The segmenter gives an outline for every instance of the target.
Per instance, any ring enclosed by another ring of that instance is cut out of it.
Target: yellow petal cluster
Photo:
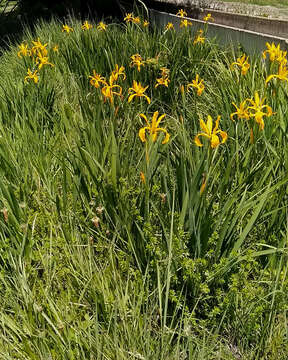
[[[207,120],[206,124],[201,118],[200,121],[200,126],[203,132],[198,133],[195,137],[194,141],[197,146],[202,147],[203,145],[200,140],[200,137],[204,137],[208,139],[210,143],[211,148],[215,149],[218,145],[223,144],[227,141],[228,136],[226,132],[219,129],[219,122],[221,117],[219,115],[216,119],[214,129],[213,126],[213,122],[212,118],[209,114]]]
[[[186,28],[190,26],[192,26],[192,22],[187,20],[188,19],[183,19],[182,21],[181,19],[180,25],[181,29],[182,27]]]
[[[270,117],[273,113],[272,108],[268,105],[264,104],[265,100],[265,97],[261,99],[257,91],[256,91],[254,95],[254,99],[252,98],[247,100],[250,104],[251,105],[246,108],[251,111],[249,111],[249,115],[250,117],[254,117],[255,121],[259,124],[260,130],[264,130],[264,122],[263,117],[265,116]]]
[[[194,80],[193,79],[191,84],[190,82],[187,86],[187,90],[189,91],[191,87],[195,88],[197,91],[197,95],[200,96],[204,90],[205,89],[204,80],[200,78],[198,74],[196,74],[196,78]]]
[[[145,94],[144,93],[147,89],[150,86],[142,87],[141,83],[134,80],[133,81],[133,86],[127,90],[130,95],[128,99],[128,103],[130,103],[133,99],[135,97],[144,97],[148,103],[149,104],[151,103],[151,99]]]
[[[168,22],[165,28],[167,30],[172,30],[173,29],[174,31],[174,27],[173,23],[169,22]]]
[[[39,73],[38,75],[37,70],[31,71],[30,68],[28,68],[27,75],[24,79],[24,82],[29,82],[27,81],[33,80],[35,84],[37,84],[39,80]]]
[[[193,45],[195,45],[199,43],[202,43],[202,45],[205,41],[205,37],[203,35],[203,31],[204,30],[200,29],[193,42]]]
[[[97,26],[97,30],[102,31],[106,31],[107,29],[107,25],[103,22],[99,22],[99,24]]]
[[[70,27],[66,24],[65,23],[62,27],[62,32],[66,32],[68,35],[69,33],[74,31],[72,27]]]
[[[114,70],[112,71],[108,82],[106,80],[101,74],[98,74],[94,69],[93,71],[93,75],[89,76],[90,80],[90,84],[96,88],[101,88],[101,92],[104,98],[104,102],[109,99],[111,105],[114,103],[114,96],[122,96],[122,88],[119,84],[115,84],[118,79],[119,81],[120,75],[124,81],[126,78],[125,70],[124,66],[119,66],[117,63]]]
[[[267,42],[266,43],[267,50],[263,51],[263,58],[266,59],[267,55],[268,54],[269,54],[269,58],[271,62],[278,62],[279,64],[283,63],[286,64],[287,62],[287,57],[286,59],[287,51],[280,50],[280,44],[279,44],[276,46],[273,41],[271,44]]]
[[[92,24],[91,24],[86,20],[81,27],[82,30],[89,30],[93,28]]]
[[[182,17],[186,17],[187,16],[187,12],[183,9],[180,9],[177,13],[176,15]]]
[[[162,120],[166,115],[166,114],[159,116],[159,112],[157,110],[153,115],[151,123],[148,120],[145,114],[140,114],[140,118],[141,117],[145,120],[146,124],[146,126],[142,127],[139,131],[138,135],[142,142],[146,142],[146,132],[148,132],[153,142],[155,142],[159,133],[159,132],[163,132],[165,134],[165,138],[163,139],[162,144],[166,144],[169,140],[170,136],[166,129],[159,127],[159,125]]]
[[[250,65],[248,61],[249,57],[244,54],[241,57],[237,58],[237,61],[232,63],[230,66],[233,71],[236,65],[237,66],[241,69],[241,73],[242,75],[246,75],[250,67]]]
[[[131,59],[130,67],[131,66],[136,66],[138,71],[139,73],[141,69],[142,68],[140,67],[145,65],[145,63],[142,58],[140,54],[135,54],[130,57]]]
[[[214,19],[211,14],[212,13],[208,13],[207,15],[203,17],[203,21],[204,21],[206,22],[211,21],[209,22],[214,21]]]

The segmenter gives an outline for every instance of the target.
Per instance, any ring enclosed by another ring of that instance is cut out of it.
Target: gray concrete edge
[[[278,37],[271,35],[263,34],[256,32],[232,27],[224,25],[209,23],[206,35],[209,38],[216,38],[219,43],[227,46],[239,44],[243,47],[244,51],[249,55],[253,55],[266,49],[266,42],[280,44],[282,50],[288,51],[288,40],[284,38]],[[181,18],[173,14],[166,13],[151,9],[149,9],[151,22],[158,26],[164,28],[168,22],[173,23],[176,29],[180,29]],[[204,27],[206,23],[204,21],[191,18],[186,18],[193,24],[190,31],[196,31],[199,29]]]

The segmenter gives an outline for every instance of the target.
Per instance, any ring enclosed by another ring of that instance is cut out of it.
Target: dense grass
[[[242,53],[221,49],[214,41],[193,45],[193,34],[184,28],[182,32],[150,30],[134,24],[110,24],[106,31],[82,31],[80,22],[68,20],[75,32],[63,33],[59,23],[40,24],[33,34],[27,33],[23,39],[28,45],[39,37],[42,43],[48,43],[49,59],[55,66],[43,65],[38,83],[24,83],[27,68],[37,68],[31,57],[17,58],[18,47],[12,48],[1,57],[0,68],[0,170],[1,215],[0,278],[0,353],[2,359],[237,359],[286,359],[288,354],[286,313],[287,307],[287,83],[274,80],[265,86],[266,75],[275,69],[259,55],[249,60],[251,67],[244,77],[236,68],[233,72],[229,65]],[[254,119],[231,121],[230,116],[235,110],[233,104],[254,96],[256,90],[273,109],[274,115],[264,118],[265,127],[262,132]],[[93,70],[108,79],[116,64],[124,66],[127,78],[118,80],[123,89],[123,98],[114,96],[114,103],[104,102],[101,92],[88,82]],[[203,137],[204,148],[195,146],[194,137],[200,131],[199,118],[206,120],[208,115],[221,117],[219,128],[228,133],[228,141],[213,150]],[[144,113],[150,119],[155,111],[167,114],[160,124],[171,136],[167,144],[161,144],[164,138],[161,133],[155,142],[147,136],[147,142],[141,142],[137,134],[143,123],[139,114]],[[128,103],[128,91],[134,79],[149,87],[146,92],[151,98],[151,105],[142,97]],[[154,87],[163,65],[170,69],[170,87]],[[188,94],[186,87],[197,75],[205,80],[205,89],[200,97],[193,88]],[[131,64],[130,56],[138,52],[146,62],[139,73]],[[250,142],[250,128],[254,129],[254,141]],[[57,43],[59,52],[51,50]],[[141,181],[141,171],[146,181]]]

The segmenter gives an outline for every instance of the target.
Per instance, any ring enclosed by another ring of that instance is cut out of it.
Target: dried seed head
[[[93,224],[97,229],[99,226],[100,222],[100,218],[96,216],[91,220]]]
[[[100,205],[100,207],[99,205],[96,209],[97,214],[101,215],[103,212],[104,211],[104,207]]]
[[[8,220],[8,209],[6,208],[4,208],[1,210],[3,214],[4,220],[7,224]]]
[[[166,202],[167,195],[163,193],[160,194],[161,202],[164,203]]]

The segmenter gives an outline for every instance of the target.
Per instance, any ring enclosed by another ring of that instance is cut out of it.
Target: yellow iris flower
[[[122,88],[120,85],[114,84],[113,83],[113,78],[111,75],[109,79],[109,85],[106,81],[103,86],[102,90],[101,90],[104,97],[105,102],[107,98],[109,99],[111,104],[113,103],[113,97],[114,95],[121,96],[122,94]],[[119,89],[118,91],[113,89]]]
[[[205,37],[202,36],[203,32],[202,30],[200,31],[199,32],[195,38],[193,42],[193,45],[196,45],[198,43],[204,43],[205,41]]]
[[[192,22],[188,21],[187,19],[183,19],[182,21],[181,19],[180,25],[181,29],[183,27],[187,28],[188,26],[192,26]]]
[[[33,73],[28,67],[27,75],[24,79],[24,82],[28,82],[29,80],[33,80],[35,84],[37,84],[39,80],[39,74],[38,76],[37,71],[36,69]]]
[[[212,17],[211,13],[208,13],[207,15],[203,17],[203,20],[206,22],[210,21],[214,21],[213,17]]]
[[[140,114],[140,118],[141,116],[145,121],[147,125],[147,126],[143,127],[140,129],[138,134],[142,142],[146,142],[146,131],[148,131],[154,143],[157,139],[157,137],[159,132],[163,132],[165,134],[165,138],[163,139],[162,144],[166,144],[169,140],[170,136],[166,129],[159,127],[159,125],[161,121],[166,115],[166,114],[161,115],[158,119],[159,112],[157,110],[153,115],[151,124],[148,120],[145,114]]]
[[[40,53],[43,55],[41,56],[47,56],[48,52],[46,48],[48,45],[48,43],[44,44],[43,45],[38,37],[38,40],[36,41],[32,41],[33,45],[33,48],[32,46],[31,50],[34,55]]]
[[[107,27],[107,25],[105,23],[101,22],[97,25],[97,29],[100,31],[106,31]]]
[[[251,106],[248,106],[249,113],[250,117],[254,117],[256,122],[259,124],[260,130],[264,130],[264,124],[263,117],[265,116],[270,117],[273,113],[272,109],[269,105],[264,105],[265,98],[261,99],[259,96],[258,92],[256,91],[254,95],[254,99],[247,99],[248,102],[250,102]],[[261,111],[264,109],[267,109],[266,112]]]
[[[246,100],[242,102],[241,102],[239,106],[239,108],[233,101],[232,103],[235,108],[236,108],[236,112],[230,114],[230,119],[234,121],[233,117],[237,115],[238,119],[244,119],[249,120],[250,117],[249,112],[247,106],[247,102]]]
[[[169,83],[170,81],[168,77],[166,76],[162,76],[161,78],[157,78],[156,81],[157,82],[155,86],[155,88],[156,88],[161,85],[162,85],[168,88]]]
[[[182,17],[183,17],[187,16],[187,12],[185,10],[181,9],[177,12],[177,14],[175,15]]]
[[[93,76],[89,76],[90,80],[90,84],[96,88],[99,88],[100,86],[100,84],[106,84],[106,79],[102,76],[99,74],[98,75],[94,69],[93,72]]]
[[[150,23],[146,20],[144,20],[143,25],[144,28],[148,27]]]
[[[17,56],[20,58],[22,58],[22,54],[24,56],[29,56],[31,55],[31,51],[28,49],[28,45],[23,43],[18,46],[20,50],[17,52]]]
[[[194,141],[197,146],[202,147],[203,145],[200,140],[199,138],[200,136],[208,138],[210,141],[211,148],[215,149],[218,145],[223,144],[227,141],[228,136],[226,132],[218,129],[219,126],[220,116],[217,117],[214,128],[213,127],[213,122],[212,117],[208,114],[207,123],[205,123],[201,118],[200,121],[200,126],[203,131],[203,132],[198,133],[195,137]]]
[[[131,60],[130,66],[137,66],[138,73],[139,71],[140,73],[141,67],[142,66],[146,65],[145,64],[143,60],[142,59],[141,55],[137,54],[135,54],[130,57],[132,61]]]
[[[200,78],[198,74],[196,74],[196,77],[194,81],[193,79],[191,84],[190,82],[187,86],[187,88],[188,92],[191,87],[192,87],[196,89],[197,91],[197,95],[200,96],[205,88],[204,83],[203,84],[204,80],[202,78],[200,81]]]
[[[266,44],[267,50],[264,51],[263,54],[264,59],[266,59],[266,55],[267,53],[269,54],[269,58],[271,62],[275,62],[287,64],[287,60],[286,58],[287,52],[282,51],[280,48],[280,44],[279,44],[276,46],[273,41],[270,45],[267,41]]]
[[[81,27],[82,30],[89,30],[93,27],[92,24],[91,24],[86,20]]]
[[[120,69],[117,63],[115,66],[115,70],[113,70],[111,75],[113,79],[113,81],[117,81],[120,76],[122,76],[123,80],[127,79],[126,78],[125,70],[124,66],[121,66]]]
[[[126,13],[124,19],[125,22],[127,23],[132,22],[133,18],[134,18],[134,14],[132,13]]]
[[[266,80],[266,84],[271,80],[274,78],[277,78],[284,81],[288,81],[288,69],[285,63],[280,63],[278,70],[278,74],[272,74],[268,76]]]
[[[170,70],[169,69],[165,67],[161,67],[160,69],[162,77],[169,76]]]
[[[36,59],[36,64],[38,64],[38,68],[39,70],[45,65],[51,65],[49,66],[54,67],[54,64],[51,63],[47,60],[49,60],[48,57],[44,56],[43,56],[41,52],[38,52],[38,55]]]
[[[173,23],[169,22],[168,22],[165,28],[166,30],[170,30],[174,29],[174,27]]]
[[[135,17],[133,17],[132,22],[135,24],[140,24],[141,22],[141,20],[139,16]]]
[[[133,99],[135,97],[144,97],[147,101],[149,105],[151,103],[151,99],[145,94],[144,93],[148,87],[149,86],[143,87],[142,86],[140,82],[138,83],[134,80],[133,79],[133,84],[132,88],[130,88],[129,87],[128,92],[130,95],[128,99],[128,103],[130,103]]]
[[[244,55],[240,56],[242,57],[237,58],[237,61],[232,63],[230,66],[231,69],[233,70],[235,67],[235,65],[240,67],[242,76],[243,75],[246,75],[250,67],[250,64],[248,62],[249,57],[244,54]]]
[[[62,26],[62,32],[65,32],[69,34],[69,33],[74,31],[72,27],[69,27],[69,26],[65,24],[65,25]]]

